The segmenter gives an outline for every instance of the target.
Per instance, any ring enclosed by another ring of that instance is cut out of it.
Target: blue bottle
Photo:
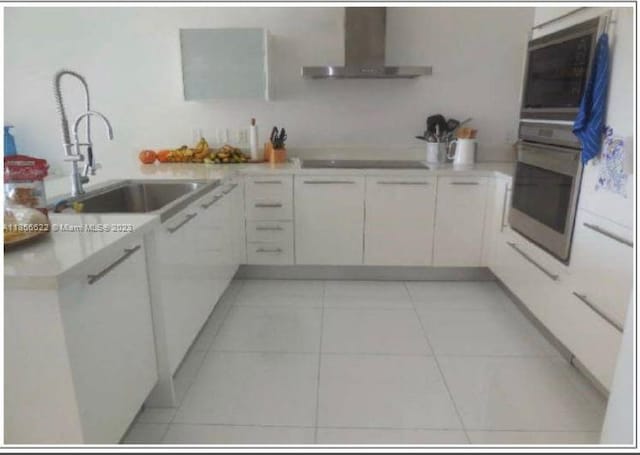
[[[14,127],[11,125],[4,125],[4,156],[9,156],[16,155],[16,147],[14,137],[10,134],[10,129]]]

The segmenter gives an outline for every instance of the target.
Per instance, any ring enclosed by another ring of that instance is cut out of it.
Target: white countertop
[[[27,287],[54,286],[59,276],[79,266],[85,261],[102,250],[126,242],[129,236],[153,228],[160,223],[158,214],[49,214],[53,224],[132,224],[135,232],[53,232],[32,244],[5,251],[5,285],[12,287]],[[130,169],[120,174],[116,170],[91,177],[91,182],[84,187],[88,190],[113,180],[132,179],[163,179],[208,180],[223,179],[236,175],[263,175],[267,174],[290,175],[398,175],[415,176],[419,175],[440,176],[513,176],[514,162],[485,162],[463,167],[455,167],[450,164],[432,166],[428,169],[302,169],[291,163],[275,164],[234,164],[226,165],[182,164],[174,163],[147,165],[140,164],[137,169]],[[47,197],[49,202],[68,195],[70,186],[68,178],[54,178],[45,181]]]
[[[52,232],[28,245],[20,246],[5,251],[4,260],[4,270],[5,286],[12,288],[47,288],[56,286],[56,278],[67,272],[71,272],[89,258],[105,249],[126,243],[131,235],[138,235],[150,230],[159,224],[159,216],[150,214],[49,214],[52,225],[62,230],[62,226],[96,225],[109,226],[116,224],[131,224],[134,232],[74,232],[64,231]]]

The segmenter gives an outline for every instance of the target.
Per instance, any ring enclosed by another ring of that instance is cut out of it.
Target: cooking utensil
[[[449,118],[451,119],[447,120],[447,131],[450,132],[451,132],[457,129],[460,125],[460,121],[456,120],[457,119]]]
[[[427,132],[435,134],[436,132],[436,124],[441,132],[446,130],[446,119],[440,114],[435,114],[427,118]]]

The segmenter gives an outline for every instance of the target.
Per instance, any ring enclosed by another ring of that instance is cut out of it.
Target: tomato
[[[162,163],[169,162],[170,158],[171,150],[161,150],[156,153],[156,154],[158,161]]]
[[[156,160],[156,154],[154,151],[150,150],[144,150],[139,153],[139,157],[140,161],[144,164],[153,164]]]

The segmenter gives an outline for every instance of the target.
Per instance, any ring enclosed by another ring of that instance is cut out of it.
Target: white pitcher
[[[459,138],[451,142],[448,149],[447,158],[453,161],[453,165],[469,165],[475,163],[475,147],[476,143],[474,139]],[[455,143],[455,149],[452,154],[452,148]]]

